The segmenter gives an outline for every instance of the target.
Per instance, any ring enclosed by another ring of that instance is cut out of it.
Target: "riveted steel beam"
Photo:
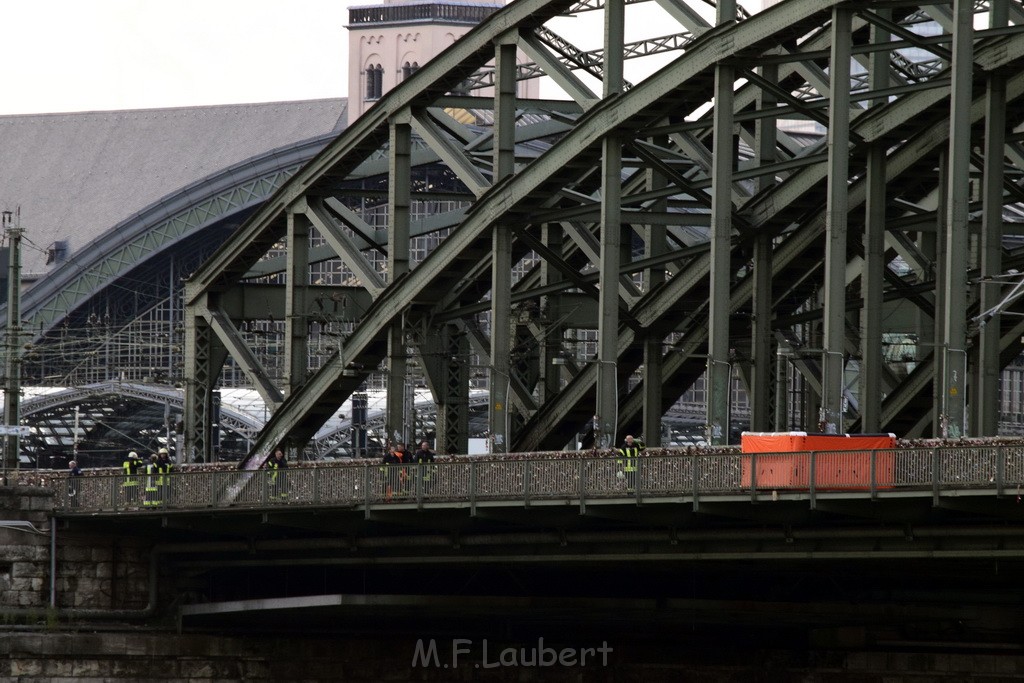
[[[970,185],[971,116],[974,62],[973,32],[974,0],[954,0],[955,24],[953,30],[952,83],[949,144],[948,200],[945,226],[945,281],[939,283],[945,297],[942,343],[943,361],[943,375],[940,382],[942,412],[939,429],[943,437],[959,438],[969,433],[966,417],[968,381],[967,334],[967,320],[964,312],[967,307],[966,279],[969,243],[967,225]]]
[[[861,431],[875,433],[880,430],[879,414],[882,394],[882,373],[873,369],[884,367],[882,327],[882,311],[885,263],[886,193],[885,175],[886,149],[882,143],[876,142],[869,146],[866,161],[867,185],[865,207],[865,224],[863,241],[864,261],[860,276],[863,301],[860,318],[861,325],[859,374]],[[885,89],[889,82],[890,52],[880,50],[871,53],[870,72],[870,89],[877,92]],[[871,28],[871,42],[875,44],[887,42],[890,36],[888,31],[876,25]],[[886,98],[878,98],[872,101],[872,107],[885,106]],[[889,16],[889,12],[880,8],[879,16]]]
[[[457,144],[445,135],[433,119],[415,113],[411,118],[412,126],[420,137],[424,139],[443,161],[476,196],[480,196],[489,184],[481,171]]]
[[[344,263],[353,271],[372,296],[377,296],[384,288],[386,284],[381,276],[363,256],[355,240],[342,230],[327,213],[322,203],[312,198],[308,203],[306,214],[313,225],[341,258]]]
[[[599,160],[613,135],[624,141],[645,133],[648,126],[670,126],[682,102],[693,103],[683,115],[701,108],[714,98],[711,77],[723,56],[737,61],[755,57],[782,44],[795,44],[827,22],[835,2],[793,0],[737,24],[710,29],[691,43],[682,58],[623,94],[606,97],[572,122],[570,131],[533,160],[524,159],[516,174],[487,188],[462,221],[419,267],[388,283],[347,340],[343,356],[333,359],[276,413],[261,440],[267,443],[290,432],[307,432],[344,391],[341,370],[354,361],[367,366],[380,358],[385,328],[403,315],[419,316],[418,307],[456,293],[465,305],[488,293],[477,278],[494,264],[481,265],[491,250],[494,227],[507,220],[519,223],[524,231],[539,231],[540,226],[521,219],[543,206],[559,211],[584,196],[608,213],[604,193],[597,194]],[[810,165],[790,170],[777,188],[756,193],[737,221],[739,242],[729,258],[741,265],[754,230],[780,241],[781,267],[791,269],[815,249],[824,234],[824,223],[813,219],[815,210],[820,217],[824,165],[817,160]],[[639,365],[641,356],[633,343],[646,330],[680,329],[687,333],[680,368],[706,341],[699,328],[709,312],[697,298],[709,271],[706,255],[697,255],[672,266],[674,276],[653,294],[625,304],[631,325],[619,326],[609,342],[619,378]],[[913,161],[887,165],[886,175],[897,178],[932,150],[924,140],[922,149],[911,153],[896,142],[925,126],[924,119],[908,124],[915,116],[934,114],[935,108],[917,93],[895,93],[893,105],[860,115],[854,123],[858,155],[867,133]],[[326,194],[382,142],[382,119],[378,117],[344,134],[288,192]],[[584,370],[552,401],[539,408],[544,418],[526,422],[522,444],[538,443],[558,429],[558,421],[577,422],[580,406],[595,406],[597,370]],[[478,50],[445,64],[446,72],[429,71],[381,105],[393,114],[432,107],[444,84],[455,83],[487,56],[487,49],[478,41]],[[673,134],[672,143],[694,161],[684,176],[693,188],[698,186],[707,207],[711,156],[706,135]],[[282,231],[279,219],[263,213],[254,219],[265,231],[248,246],[220,259],[226,267],[210,283],[229,281],[234,260],[241,261]],[[487,30],[492,55],[494,39],[515,26],[521,36],[530,34],[530,19],[510,7],[502,11],[503,19]],[[627,193],[617,212],[619,229],[625,219],[638,227],[659,220],[673,209],[644,213],[660,200],[650,195],[633,215],[623,216],[621,207],[631,201]],[[726,304],[734,311],[749,300],[749,291],[731,293]],[[820,258],[806,270],[815,278],[820,276]],[[785,87],[791,91],[803,87],[795,74]],[[562,257],[563,266],[578,269],[580,260]],[[935,106],[945,97],[942,84],[936,84]],[[752,183],[739,188],[738,196],[748,196]],[[513,235],[512,249],[524,248],[519,237]],[[882,120],[903,106],[890,125]],[[481,140],[472,155],[487,150]],[[620,278],[624,268],[615,268],[613,277]],[[626,186],[616,177],[620,193]],[[726,305],[719,296],[714,305]]]
[[[988,76],[986,104],[982,194],[983,198],[980,269],[979,302],[980,313],[977,373],[973,415],[976,434],[985,436],[998,434],[1000,375],[1001,365],[999,351],[1001,316],[999,309],[1002,293],[992,280],[1002,273],[1002,247],[1006,144],[1006,82],[1004,74],[996,71]],[[989,26],[995,28],[1006,26],[1009,18],[1009,3],[1004,0],[992,0]]]
[[[207,321],[211,330],[239,365],[266,404],[273,406],[280,405],[284,399],[280,391],[273,382],[266,370],[257,360],[237,328],[221,310],[209,310],[207,317]]]
[[[411,164],[412,128],[407,116],[401,115],[389,121],[388,226],[388,280],[391,285],[403,277],[410,271],[410,256],[409,233],[411,201]],[[404,320],[397,315],[390,323],[387,333],[387,345],[385,438],[393,444],[410,442],[409,398],[407,342],[405,337]]]
[[[849,10],[836,8],[832,19],[833,41],[830,76],[832,76],[828,128],[828,187],[827,191],[824,301],[825,309],[823,340],[821,403],[819,423],[825,433],[844,433],[843,378],[845,371],[846,334],[845,329],[846,277],[849,199],[848,193],[850,141],[850,107],[848,82],[850,77],[851,14]]]

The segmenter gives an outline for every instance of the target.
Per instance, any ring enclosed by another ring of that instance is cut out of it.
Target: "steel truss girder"
[[[554,424],[571,414],[568,408],[551,405],[542,411],[546,421]],[[622,414],[624,419],[628,421],[639,412],[639,401],[640,393],[638,388],[623,406]],[[662,375],[668,381],[685,363],[686,355],[675,355],[668,359]],[[574,396],[567,392],[559,398],[562,403],[572,403],[589,398],[588,387],[582,384],[570,388],[575,392]],[[810,188],[810,184],[792,183],[791,190],[804,195]],[[801,250],[787,250],[784,246],[776,259],[781,262],[787,261],[786,252],[795,255]],[[940,143],[948,132],[940,127],[935,129],[936,134],[934,144]],[[821,221],[814,230],[805,233],[807,238],[815,239],[824,225]],[[553,444],[540,441],[521,444],[526,448],[548,446]],[[811,184],[819,182],[823,177],[823,166],[812,170],[817,177]],[[898,161],[892,165],[894,170],[902,171],[909,167],[907,163]],[[736,311],[741,301],[734,298],[729,308]],[[699,348],[699,340],[694,340],[689,344],[690,349]],[[547,429],[537,424],[537,433],[544,433]],[[680,296],[666,296],[669,301],[678,300]],[[781,203],[773,202],[772,206],[776,209],[782,208]],[[622,426],[628,430],[631,426],[627,422]],[[630,346],[624,341],[622,347]],[[858,203],[863,197],[857,197]],[[809,178],[803,182],[808,183]],[[791,247],[796,245],[786,244]],[[744,293],[744,297],[749,295]]]
[[[487,189],[454,232],[417,269],[385,288],[348,340],[342,352],[281,406],[255,447],[255,453],[295,432],[307,432],[317,426],[318,406],[335,405],[345,391],[343,370],[355,361],[366,368],[382,357],[380,349],[388,324],[424,303],[461,289],[467,297],[473,290],[466,273],[477,271],[489,248],[490,230],[497,222],[512,221],[528,224],[531,211],[556,197],[565,197],[566,182],[572,178],[590,188],[581,195],[590,197],[595,187],[593,170],[604,137],[613,131],[628,138],[675,115],[679,99],[707,103],[711,89],[710,73],[723,56],[739,61],[753,57],[774,46],[800,38],[824,23],[836,2],[824,0],[792,0],[747,21],[707,31],[690,45],[683,57],[624,94],[603,99],[575,122],[575,127],[542,156],[520,168],[515,176]],[[468,43],[450,51],[438,65],[428,65],[363,117],[241,230],[238,239],[198,274],[196,293],[229,285],[231,279],[251,266],[251,255],[280,236],[282,208],[309,191],[329,191],[330,180],[344,177],[381,143],[387,118],[412,111],[453,84],[488,55],[482,37],[489,31],[492,39],[516,25],[524,36],[530,23],[553,6],[540,2],[524,3],[534,16],[514,5],[497,14],[493,27],[483,26]],[[743,209],[745,230],[770,230],[784,235],[788,225],[784,211],[802,210],[821,178],[811,179],[806,170],[795,172],[779,189],[755,197]],[[707,269],[698,255],[647,303],[642,298],[629,308],[639,330],[666,325],[688,293],[695,292]],[[542,442],[556,428],[553,423],[587,401],[594,384],[587,369],[552,401],[565,403],[570,408],[552,412],[546,423],[526,424],[522,444]],[[912,129],[916,123],[905,118],[887,125],[881,121],[890,109],[881,114],[864,113],[854,121],[861,140],[891,136],[903,125]],[[618,353],[620,358],[634,346],[631,327],[619,334]],[[703,316],[698,306],[686,312],[683,325],[697,326]],[[701,344],[694,338],[681,357],[690,359]],[[811,244],[819,236],[821,227],[801,231]],[[1015,37],[1002,47],[1017,50],[1021,41]],[[927,111],[931,105],[915,98],[917,111]],[[537,413],[548,414],[548,402]],[[699,139],[690,149],[699,153]],[[793,246],[787,234],[783,247]]]
[[[283,399],[282,394],[269,378],[268,374],[251,351],[237,328],[221,310],[210,310],[206,317],[211,330],[215,333],[226,349],[239,364],[242,370],[251,381],[265,403],[272,407],[279,405]]]
[[[486,228],[504,214],[503,208],[526,200],[528,190],[544,194],[544,180],[564,168],[563,157],[549,154],[523,169],[512,181],[496,187],[478,203],[493,208],[480,209],[407,278],[396,284],[378,300],[375,312],[376,324],[371,317],[349,338],[347,348],[356,355],[360,355],[363,347],[379,346],[384,329],[378,324],[393,319],[404,305],[403,301],[420,297],[427,286],[444,285],[444,277],[436,275],[451,267],[451,261],[472,248],[478,253]],[[594,143],[602,137],[608,121],[628,117],[621,109],[627,98],[619,102],[603,102],[570,133],[592,142],[567,147],[573,153],[588,152],[591,160],[595,158]],[[649,80],[631,91],[636,125],[664,116],[668,103],[662,102],[663,109],[655,117],[651,107],[656,98],[643,87],[655,80],[658,88],[647,86],[654,91],[674,92],[679,74]],[[265,443],[283,438],[298,417],[312,408],[306,403],[299,404],[298,395],[289,398],[264,431]],[[303,399],[323,404],[324,394],[336,381],[331,377],[340,373],[339,361],[329,361],[307,386]],[[700,40],[693,44],[702,59],[693,58],[697,65],[687,65],[695,77],[713,64],[722,46],[715,39],[707,39],[699,50]],[[766,38],[752,33],[748,39],[751,45]],[[816,16],[805,17],[806,27],[820,20]],[[827,9],[829,2],[810,3],[821,10]],[[265,452],[264,443],[255,445],[254,452]],[[786,31],[793,30],[793,25],[785,23]],[[313,387],[324,382],[324,388]]]

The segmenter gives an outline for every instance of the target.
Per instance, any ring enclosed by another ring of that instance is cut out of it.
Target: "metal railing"
[[[562,501],[583,506],[588,501],[607,499],[655,500],[669,498],[692,501],[749,495],[752,499],[792,492],[814,500],[818,495],[837,492],[874,497],[896,491],[938,496],[945,490],[986,489],[1000,496],[1006,488],[1024,486],[1024,445],[981,447],[739,454],[731,453],[640,456],[635,472],[625,471],[615,457],[539,458],[469,458],[423,465],[385,465],[367,463],[252,471],[182,471],[152,478],[142,475],[127,480],[123,474],[78,477],[72,480],[56,475],[48,482],[56,491],[57,512],[149,512],[219,508],[272,508],[276,506],[321,506],[363,508],[407,504],[492,504],[503,501],[527,505],[541,501]]]

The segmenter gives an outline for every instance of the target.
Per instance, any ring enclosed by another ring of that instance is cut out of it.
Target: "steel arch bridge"
[[[167,372],[169,383],[182,358],[179,327],[180,280],[206,260],[233,229],[333,138],[322,135],[253,156],[193,182],[147,206],[97,236],[63,264],[25,290],[19,310],[21,326],[6,343],[26,344],[18,361],[23,382],[30,384],[89,384],[117,377],[142,381],[143,375]],[[133,331],[155,318],[164,320],[159,332],[133,335]],[[6,313],[6,303],[0,305],[0,317]]]
[[[174,451],[174,428],[184,404],[183,391],[174,388],[123,382],[102,382],[79,387],[28,387],[26,399],[21,403],[19,413],[24,422],[31,426],[31,432],[21,440],[38,465],[61,466],[76,453],[84,453],[89,467],[119,466],[128,450],[154,451],[166,445]],[[244,441],[253,438],[262,426],[262,420],[225,403],[219,410],[219,427],[225,439]]]
[[[186,284],[186,439],[195,452],[209,454],[210,393],[229,354],[275,410],[251,451],[263,455],[280,443],[301,447],[370,373],[384,366],[389,390],[388,433],[401,434],[403,384],[413,357],[422,367],[438,406],[438,447],[456,449],[465,440],[470,355],[490,373],[490,431],[496,451],[559,448],[583,427],[602,445],[629,431],[656,439],[660,418],[683,391],[700,384],[706,392],[709,441],[721,444],[729,435],[732,377],[740,377],[748,391],[753,430],[788,424],[797,410],[805,424],[828,431],[891,431],[903,436],[993,434],[998,416],[998,371],[1021,351],[1020,285],[1004,274],[1020,271],[1024,108],[1024,12],[1020,2],[957,0],[935,3],[787,0],[749,17],[733,1],[515,0],[383,97],[264,204]],[[445,195],[465,203],[438,247],[417,264],[410,256],[411,205],[438,196],[415,168],[434,159],[458,178],[460,191]],[[314,372],[307,365],[310,323],[324,300],[360,302],[336,351]],[[278,387],[243,342],[242,324],[267,317],[285,321],[285,383]],[[310,282],[312,233],[349,269],[359,286],[342,290]],[[599,16],[604,45],[596,48],[558,34],[560,20]],[[515,96],[517,78],[547,77],[566,99],[523,100]],[[352,206],[372,193],[386,211],[386,242]],[[288,262],[272,285],[252,270],[272,248],[286,249]],[[597,352],[584,358],[565,356],[578,330],[595,330]],[[883,350],[892,338],[912,341],[912,369],[892,363]],[[627,41],[625,28],[672,25],[671,34]],[[667,62],[655,70],[635,67],[653,54]],[[643,10],[657,12],[657,21],[631,18]],[[513,282],[515,264],[534,264]],[[386,173],[366,170],[387,158]]]

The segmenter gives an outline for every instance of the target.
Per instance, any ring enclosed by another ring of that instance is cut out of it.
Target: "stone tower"
[[[418,2],[410,0],[385,0],[382,4],[351,7],[349,11],[349,58],[348,119],[350,124],[387,92],[486,18],[503,7],[503,3],[481,0],[474,2]],[[523,97],[538,97],[539,85],[535,79],[519,83],[519,95]],[[471,94],[485,96],[493,94],[492,90],[478,90]]]

